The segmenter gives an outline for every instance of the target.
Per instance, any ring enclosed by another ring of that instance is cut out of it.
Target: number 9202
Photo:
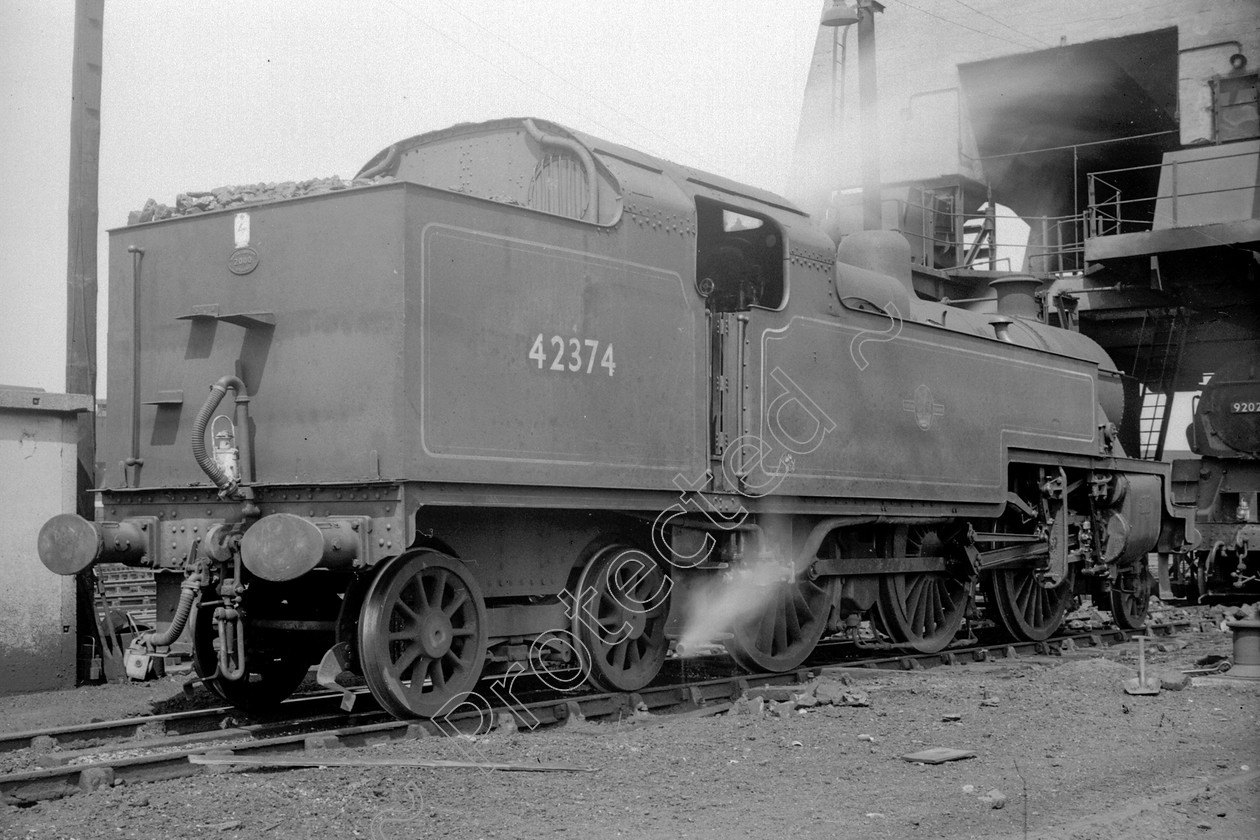
[[[602,345],[598,340],[554,335],[549,337],[539,333],[534,340],[527,357],[536,363],[537,369],[563,372],[593,374],[597,372],[596,368],[606,371],[608,376],[613,376],[616,368],[612,343]]]

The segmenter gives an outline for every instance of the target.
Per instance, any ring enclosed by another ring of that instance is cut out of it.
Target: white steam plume
[[[739,624],[756,616],[769,607],[783,583],[786,566],[774,557],[764,557],[743,565],[727,576],[704,582],[694,590],[688,602],[684,628],[677,646],[678,653],[682,656],[696,655],[704,647],[712,644]]]

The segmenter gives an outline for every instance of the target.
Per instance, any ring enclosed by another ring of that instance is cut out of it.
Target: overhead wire
[[[438,3],[453,13],[464,19],[492,38],[523,57],[576,92],[607,109],[632,125],[649,134],[674,150],[685,154],[689,153],[649,127],[644,125],[594,94],[577,85],[533,56],[472,18],[445,2]]]
[[[1053,44],[1042,40],[1008,24],[998,18],[972,6],[962,0],[953,0],[959,5],[978,15],[982,16],[991,20],[1003,27],[1032,41],[1046,47],[1053,47]]]
[[[565,108],[572,108],[572,104],[564,102],[515,74],[506,68],[481,54],[450,34],[434,26],[410,9],[395,0],[385,0],[388,4],[408,15],[425,28],[430,30],[508,78],[558,106]],[[574,108],[574,112],[610,134],[610,139],[618,139],[632,145],[636,144],[636,140],[584,111]],[[590,93],[583,91],[570,83],[565,82],[576,90],[596,102],[603,105],[624,118],[628,118]],[[517,48],[511,47],[552,74],[563,78]],[[484,31],[490,32],[460,12],[455,12],[476,25]],[[495,35],[495,39],[503,43],[509,43]],[[673,146],[678,151],[686,152],[679,147]],[[631,120],[636,125],[640,125]]]
[[[1013,46],[1023,46],[1012,41],[1008,38],[1003,38],[992,32],[983,31],[959,22],[956,20],[948,18],[902,0],[889,0],[889,2],[895,2],[908,8],[929,16],[948,24],[982,35],[986,37],[1005,41]]]
[[[415,14],[412,10],[394,0],[385,0],[388,4],[415,19],[418,23],[508,78],[559,106],[566,107],[565,103],[516,75],[501,65],[482,55],[455,37],[436,27]],[[624,140],[631,141],[628,137],[616,129],[581,111],[576,111],[579,115],[618,137]]]

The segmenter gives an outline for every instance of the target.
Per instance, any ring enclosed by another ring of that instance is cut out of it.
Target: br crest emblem
[[[935,402],[931,390],[925,384],[920,384],[915,390],[914,395],[912,399],[903,400],[903,409],[914,414],[916,422],[919,428],[926,431],[930,429],[934,418],[945,415],[945,408],[943,404]]]

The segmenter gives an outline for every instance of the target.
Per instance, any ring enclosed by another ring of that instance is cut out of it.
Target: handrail
[[[1095,173],[1089,173],[1091,177],[1149,169],[1168,167],[1183,167],[1239,157],[1251,157],[1257,155],[1255,151],[1241,152],[1198,159],[1179,161],[1172,161],[1099,171]]]
[[[1258,189],[1256,185],[1250,186],[1232,187],[1209,190],[1203,190],[1184,192],[1176,192],[1123,200],[1118,199],[1114,202],[1106,203],[1127,204],[1134,204],[1144,202],[1156,201],[1164,199],[1172,199],[1214,194],[1218,193],[1233,192]]]
[[[1015,214],[963,212],[946,210],[907,199],[890,199],[897,207],[897,218],[904,218],[906,209],[914,209],[950,220],[949,229],[954,229],[956,220],[981,220],[991,215],[995,220],[1004,219],[1019,220],[1031,226],[1036,225],[1056,230],[1059,244],[1031,245],[1027,242],[1000,242],[995,236],[987,243],[990,254],[996,254],[997,248],[1024,248],[1025,262],[1045,261],[1042,271],[1053,273],[1078,270],[1084,250],[1086,215],[1081,213],[1027,218]],[[966,237],[962,241],[931,235],[924,224],[924,233],[903,226],[899,231],[903,236],[923,243],[925,247],[938,246],[965,249],[970,243]],[[1009,257],[999,258],[993,256],[962,263],[954,267],[965,268],[978,263],[1006,260],[1009,266]],[[1066,229],[1074,233],[1064,243],[1062,233]]]
[[[1106,170],[1087,174],[1090,200],[1086,211],[1091,222],[1086,226],[1086,236],[1102,236],[1153,230],[1156,221],[1171,222],[1173,227],[1178,226],[1181,200],[1191,198],[1254,191],[1260,188],[1258,183],[1243,183],[1233,186],[1183,191],[1177,186],[1185,180],[1184,173],[1194,167],[1237,158],[1255,158],[1257,151],[1247,150],[1188,160],[1170,160],[1157,163]],[[1142,195],[1135,198],[1124,198],[1121,186],[1106,179],[1119,175],[1151,171],[1156,169],[1161,173],[1160,182],[1170,188],[1170,192],[1161,192],[1157,187],[1154,195]],[[1132,213],[1128,219],[1124,211],[1149,203],[1154,204],[1150,212]],[[1165,201],[1170,202],[1165,212],[1160,212],[1159,204]],[[1166,183],[1162,173],[1166,167],[1170,172]]]

